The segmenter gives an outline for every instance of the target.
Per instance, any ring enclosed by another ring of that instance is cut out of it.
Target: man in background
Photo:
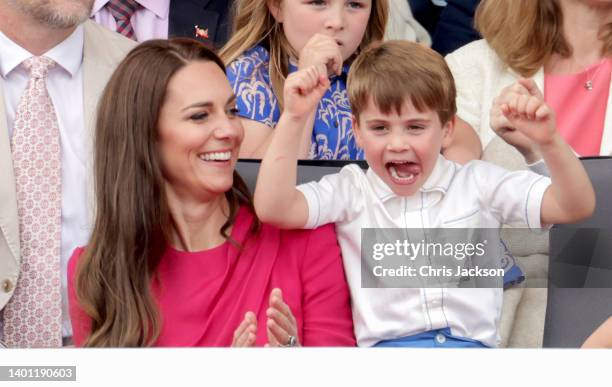
[[[229,0],[95,0],[92,12],[92,16],[96,22],[110,29],[140,42],[150,39],[163,39],[179,36],[196,38],[214,48],[219,48],[228,40],[231,27],[230,15],[233,1]]]
[[[91,227],[93,201],[90,195],[92,146],[97,102],[107,81],[119,62],[135,43],[88,20],[94,0],[8,0],[0,3],[0,339],[7,347],[56,347],[69,344],[72,333],[67,305],[66,276],[67,262],[74,248],[87,244]]]

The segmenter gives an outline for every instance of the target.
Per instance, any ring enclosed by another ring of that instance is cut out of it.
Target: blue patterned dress
[[[331,84],[319,103],[315,117],[310,154],[310,158],[327,160],[340,159],[360,160],[364,159],[363,150],[357,146],[352,130],[351,113],[346,87],[346,79],[349,65],[345,65],[341,76],[332,76],[330,80]],[[245,52],[231,63],[226,70],[229,81],[237,98],[237,105],[240,111],[239,115],[245,118],[260,122],[274,128],[279,120],[281,112],[279,104],[272,87],[269,75],[269,53],[263,46],[255,46]],[[296,66],[290,64],[289,73],[297,70]]]

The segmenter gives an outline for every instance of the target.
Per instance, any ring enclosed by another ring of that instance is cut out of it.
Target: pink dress
[[[243,206],[239,211],[231,236],[245,247],[242,252],[228,242],[208,250],[190,253],[168,248],[159,265],[159,281],[153,282],[153,292],[159,306],[162,320],[161,333],[155,345],[179,347],[204,346],[231,346],[233,333],[249,310],[255,312],[258,322],[256,346],[267,344],[266,325],[266,311],[271,290],[276,287],[280,288],[297,321],[299,340],[303,346],[355,346],[349,294],[333,224],[314,230],[298,230],[284,231],[264,224],[258,235],[253,236],[248,233],[254,215]],[[79,347],[90,332],[90,319],[79,306],[74,289],[74,277],[77,263],[84,250],[79,247],[73,254],[68,267],[69,297],[74,342]]]
[[[612,61],[609,57],[591,66],[581,73],[564,75],[552,74],[545,74],[545,99],[556,113],[558,131],[570,146],[581,156],[595,156],[600,154],[600,150],[611,80]],[[585,84],[589,79],[592,83],[592,90],[587,90]]]

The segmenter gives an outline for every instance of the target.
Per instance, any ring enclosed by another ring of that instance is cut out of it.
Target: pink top
[[[252,213],[244,207],[239,211],[231,236],[245,247],[242,252],[228,242],[209,250],[191,253],[169,248],[162,258],[159,268],[159,282],[154,282],[153,291],[161,312],[162,321],[161,332],[155,346],[231,346],[233,334],[247,311],[255,311],[258,321],[256,346],[267,344],[266,325],[266,311],[271,290],[276,287],[280,288],[297,321],[299,340],[303,346],[355,346],[348,289],[333,224],[314,230],[298,230],[284,231],[264,224],[258,236],[249,236],[248,230],[253,219]],[[78,247],[73,254],[68,269],[70,313],[73,327],[74,342],[78,347],[82,344],[90,329],[90,319],[78,305],[74,287],[74,277],[77,262],[84,250]]]
[[[556,113],[558,130],[561,135],[580,156],[590,156],[599,155],[604,127],[604,123],[611,80],[612,60],[607,58],[591,66],[584,71],[577,74],[562,75],[554,74],[545,74],[545,99]],[[585,84],[589,79],[592,83],[592,90],[587,90]]]
[[[168,37],[170,0],[136,0],[141,6],[130,19],[130,23],[134,31],[134,35],[137,41],[141,42],[151,39],[167,39]],[[116,21],[110,12],[105,6],[110,0],[96,0],[92,8],[91,17],[98,23],[113,31],[116,31]]]

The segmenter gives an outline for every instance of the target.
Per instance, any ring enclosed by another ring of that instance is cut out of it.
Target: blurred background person
[[[97,101],[114,68],[133,45],[130,41],[87,20],[94,0],[11,0],[0,3],[0,193],[0,337],[8,347],[56,347],[69,343],[72,332],[69,319],[66,276],[68,259],[75,246],[85,243],[89,239],[92,199],[89,194],[91,141]]]

